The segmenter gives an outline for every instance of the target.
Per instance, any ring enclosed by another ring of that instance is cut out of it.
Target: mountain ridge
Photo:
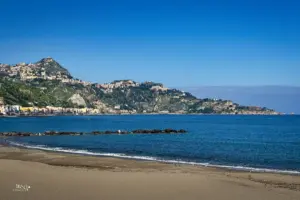
[[[197,98],[190,93],[175,89],[166,88],[162,83],[157,83],[149,81],[139,83],[132,80],[116,80],[109,83],[99,84],[101,83],[92,83],[74,78],[68,70],[62,66],[52,58],[48,56],[33,64],[20,63],[15,65],[0,64],[0,72],[2,72],[0,91],[0,96],[4,97],[4,103],[12,105],[32,106],[43,107],[47,106],[64,107],[84,107],[98,109],[100,113],[171,113],[186,114],[190,113],[209,114],[280,114],[271,109],[254,106],[242,106],[229,100],[215,99],[206,98],[202,99]]]

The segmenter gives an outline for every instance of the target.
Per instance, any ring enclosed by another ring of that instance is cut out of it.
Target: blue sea
[[[108,156],[142,160],[154,160],[163,162],[211,166],[241,170],[277,172],[300,174],[300,116],[236,116],[214,115],[119,115],[117,116],[66,116],[44,117],[28,117],[0,118],[0,132],[8,131],[43,132],[48,130],[67,131],[77,131],[88,132],[98,130],[162,129],[166,128],[183,129],[189,130],[187,134],[129,135],[104,135],[64,136],[18,137],[12,137],[7,140],[10,144],[24,147],[56,151],[99,156]]]

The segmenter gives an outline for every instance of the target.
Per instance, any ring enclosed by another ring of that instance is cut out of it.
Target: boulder
[[[84,98],[79,95],[81,94],[74,94],[67,100],[70,101],[72,104],[85,107],[87,106],[85,100],[83,99]]]

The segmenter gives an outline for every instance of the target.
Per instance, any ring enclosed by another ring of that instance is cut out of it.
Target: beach
[[[261,199],[283,200],[294,199],[300,199],[300,176],[292,175],[269,173],[259,173],[235,171],[206,167],[186,165],[178,165],[155,162],[103,157],[87,156],[28,149],[6,146],[0,146],[0,200],[35,199],[103,199],[107,200],[112,199],[173,199],[177,200],[184,199],[212,199],[216,200]]]

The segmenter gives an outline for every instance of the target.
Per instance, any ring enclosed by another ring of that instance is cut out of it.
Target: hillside
[[[285,113],[293,113],[300,114],[300,106],[299,102],[300,96],[300,86],[200,86],[196,87],[187,87],[179,88],[189,92],[199,98],[204,98],[209,97],[227,99],[241,103],[245,105],[256,105],[264,107],[270,107],[278,111]]]
[[[71,107],[76,107],[80,108],[85,107],[98,109],[100,113],[196,113],[237,114],[278,114],[274,111],[266,108],[241,106],[228,100],[210,99],[198,99],[192,94],[175,89],[166,88],[163,84],[151,82],[138,83],[131,80],[119,80],[104,84],[91,83],[76,79],[74,79],[70,73],[52,58],[45,58],[38,62],[33,64],[22,63],[15,65],[10,65],[0,64],[0,97],[4,97],[4,103],[8,105],[34,106],[41,107],[50,106],[70,108]]]
[[[62,74],[60,75],[65,76],[71,78],[73,78],[72,77],[68,70],[63,67],[53,59],[51,58],[44,58],[39,61],[35,63],[37,65],[37,69],[38,68],[44,69],[45,75],[50,76],[54,76],[58,74],[56,73]]]

